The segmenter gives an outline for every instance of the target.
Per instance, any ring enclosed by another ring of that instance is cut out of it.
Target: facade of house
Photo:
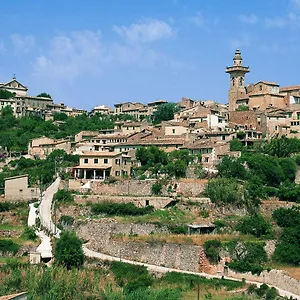
[[[85,152],[80,155],[79,165],[73,168],[74,178],[81,179],[100,180],[104,180],[111,176],[119,178],[123,176],[130,177],[131,171],[131,157],[120,152],[109,152]]]
[[[4,179],[4,189],[5,199],[9,201],[30,201],[38,199],[40,195],[40,190],[39,188],[31,187],[28,186],[28,176],[26,173],[25,175],[21,175],[7,178]]]

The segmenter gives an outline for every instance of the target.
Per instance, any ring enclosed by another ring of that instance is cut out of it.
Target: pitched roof
[[[114,152],[102,151],[96,152],[96,151],[94,152],[84,152],[79,156],[83,156],[90,157],[90,156],[97,157],[114,157],[119,155],[123,155],[122,154],[121,152]]]
[[[297,86],[290,86],[282,87],[279,89],[281,93],[282,92],[289,91],[300,90],[300,85],[295,85]]]

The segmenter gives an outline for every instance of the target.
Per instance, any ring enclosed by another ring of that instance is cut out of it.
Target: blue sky
[[[83,0],[15,0],[5,2],[1,7],[0,25],[3,30],[0,39],[0,82],[8,82],[15,73],[19,81],[28,86],[30,95],[46,92],[52,95],[55,102],[62,102],[69,106],[90,109],[96,105],[105,104],[111,106],[115,103],[129,101],[146,103],[158,99],[177,102],[184,96],[199,100],[211,99],[226,104],[229,83],[228,76],[224,71],[226,66],[231,65],[234,52],[237,47],[241,49],[245,65],[250,67],[251,72],[246,77],[247,84],[261,80],[274,81],[282,86],[300,84],[300,0],[253,0],[249,1],[231,0]]]

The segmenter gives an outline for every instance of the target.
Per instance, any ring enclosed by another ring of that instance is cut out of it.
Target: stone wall
[[[96,203],[106,202],[127,203],[133,203],[138,207],[144,207],[148,205],[154,206],[155,209],[159,209],[165,207],[170,203],[175,200],[174,199],[167,197],[155,197],[147,196],[143,197],[131,196],[121,196],[101,195],[75,195],[74,199],[76,203],[81,204],[86,204],[87,202]]]
[[[99,244],[104,246],[109,244],[112,236],[119,234],[129,235],[130,234],[144,235],[148,235],[152,233],[169,233],[168,227],[164,226],[159,227],[154,224],[148,223],[141,224],[129,223],[120,223],[113,219],[100,219],[91,221],[81,224],[80,222],[75,223],[76,231],[81,238],[90,242],[91,247],[95,250],[100,248]]]
[[[259,275],[254,275],[251,273],[239,273],[229,269],[228,272],[228,276],[234,278],[241,279],[245,278],[247,280],[251,281],[255,281],[271,285],[277,286],[277,287],[295,294],[300,296],[300,281],[297,280],[287,275],[284,271],[278,270],[264,271]]]
[[[115,195],[122,196],[126,195],[137,196],[151,196],[152,192],[151,190],[152,186],[157,180],[153,179],[149,180],[128,180],[118,181],[114,183],[104,183],[100,181],[91,181],[91,190],[93,194],[102,195]],[[199,196],[203,191],[207,183],[207,180],[201,180],[195,179],[187,180],[184,179],[180,180],[173,180],[164,185],[162,189],[162,196],[169,196],[168,187],[170,186],[179,193],[185,196]],[[69,190],[79,190],[82,185],[87,181],[83,182],[71,180],[69,182]]]
[[[271,200],[267,200],[263,201],[261,207],[260,205],[260,210],[262,214],[268,217],[271,217],[274,210],[278,209],[279,208],[290,208],[294,206],[300,206],[300,204],[292,202],[279,201],[278,199],[269,199]]]

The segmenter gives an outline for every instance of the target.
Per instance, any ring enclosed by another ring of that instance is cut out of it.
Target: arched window
[[[236,78],[232,77],[232,86],[235,86],[235,79]]]
[[[241,87],[243,84],[243,77],[240,77],[240,82],[239,83]]]

